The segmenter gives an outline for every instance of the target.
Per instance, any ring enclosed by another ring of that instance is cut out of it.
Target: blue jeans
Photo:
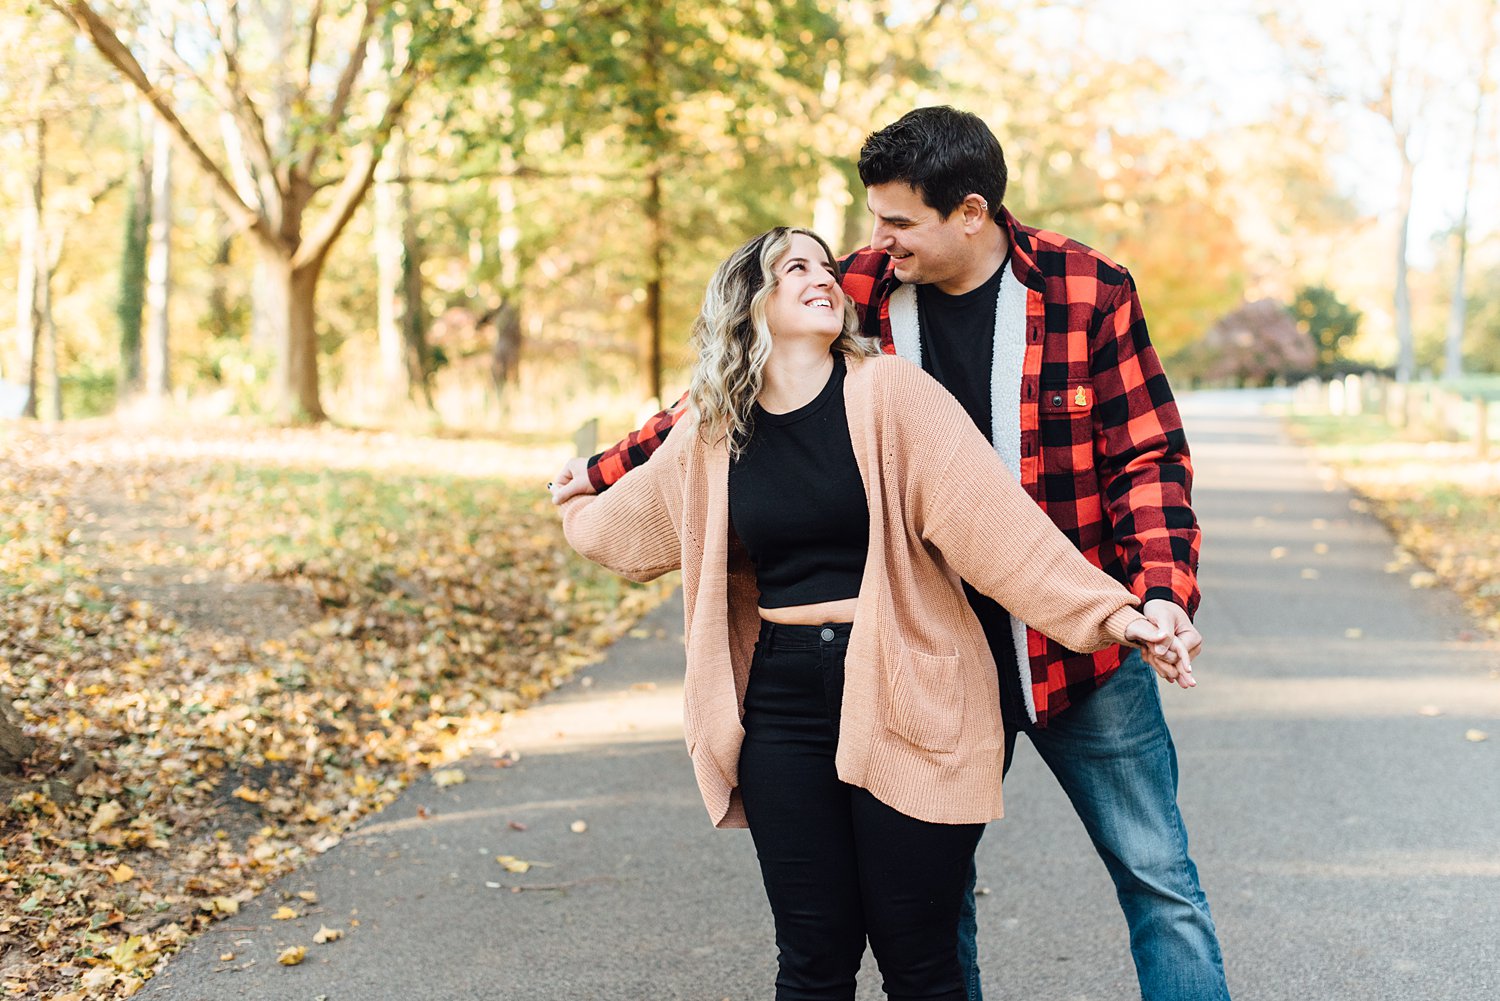
[[[1229,997],[1215,927],[1188,848],[1187,834],[1177,805],[1178,769],[1175,749],[1162,712],[1157,677],[1136,651],[1129,651],[1115,677],[1041,729],[1026,730],[1036,749],[1066,792],[1116,885],[1118,898],[1130,929],[1131,948],[1144,1001],[1226,1001]],[[975,876],[972,872],[959,924],[959,956],[970,1001],[982,1001],[978,970],[974,897]]]

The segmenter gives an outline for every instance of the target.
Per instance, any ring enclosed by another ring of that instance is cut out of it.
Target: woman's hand
[[[1125,629],[1125,638],[1141,649],[1143,658],[1162,679],[1170,683],[1174,682],[1184,689],[1195,687],[1197,682],[1193,677],[1188,649],[1182,638],[1175,634],[1169,626],[1159,625],[1146,617],[1134,621]]]
[[[547,485],[554,505],[559,505],[571,497],[583,494],[595,494],[596,492],[587,474],[588,458],[577,457],[567,461],[552,481]]]

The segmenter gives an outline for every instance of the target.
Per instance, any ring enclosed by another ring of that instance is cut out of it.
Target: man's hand
[[[1143,658],[1162,679],[1170,683],[1175,682],[1185,688],[1193,687],[1195,683],[1191,675],[1191,662],[1187,655],[1187,649],[1181,639],[1172,634],[1168,626],[1160,625],[1147,618],[1136,618],[1125,631],[1124,636],[1127,641],[1141,649]]]
[[[587,474],[588,458],[576,457],[567,461],[548,487],[552,496],[552,501],[555,505],[577,495],[597,493]]]
[[[1142,609],[1143,614],[1169,634],[1170,641],[1147,644],[1143,651],[1143,657],[1164,680],[1174,681],[1182,688],[1193,687],[1196,683],[1192,676],[1191,660],[1197,657],[1201,651],[1202,637],[1190,620],[1185,610],[1174,602],[1163,599],[1154,599],[1146,602]]]

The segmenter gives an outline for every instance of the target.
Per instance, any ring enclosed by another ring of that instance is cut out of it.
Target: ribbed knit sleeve
[[[671,449],[673,455],[657,454],[652,460],[628,472],[607,492],[598,496],[578,495],[561,506],[565,534],[570,545],[582,555],[633,581],[646,581],[681,567],[682,545],[676,511],[680,510],[680,469],[675,453],[681,449]],[[671,491],[678,491],[677,503],[672,503]]]
[[[884,458],[906,465],[908,510],[923,539],[935,546],[961,577],[1034,628],[1074,650],[1086,653],[1125,641],[1124,629],[1141,616],[1134,608],[1140,601],[1120,584],[1085,559],[1022,488],[954,398],[913,365],[910,372],[899,372],[889,406],[899,406],[902,417],[892,428],[897,444]]]

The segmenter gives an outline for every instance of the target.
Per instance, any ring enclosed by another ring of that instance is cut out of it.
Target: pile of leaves
[[[0,449],[0,692],[36,746],[19,774],[0,778],[0,995],[39,998],[129,997],[149,979],[160,959],[313,853],[325,851],[358,819],[385,805],[420,771],[503,741],[503,720],[586,663],[668,592],[670,581],[644,587],[626,583],[572,554],[542,485],[563,451],[347,431],[217,426],[145,432],[104,423],[54,429],[9,428]]]
[[[1500,635],[1500,456],[1479,459],[1472,442],[1433,440],[1419,430],[1404,432],[1386,425],[1377,415],[1347,417],[1302,417],[1294,424],[1302,437],[1316,445],[1321,459],[1329,464],[1391,530],[1399,549],[1386,570],[1407,575],[1413,587],[1429,587],[1441,583],[1460,594],[1485,630]]]

